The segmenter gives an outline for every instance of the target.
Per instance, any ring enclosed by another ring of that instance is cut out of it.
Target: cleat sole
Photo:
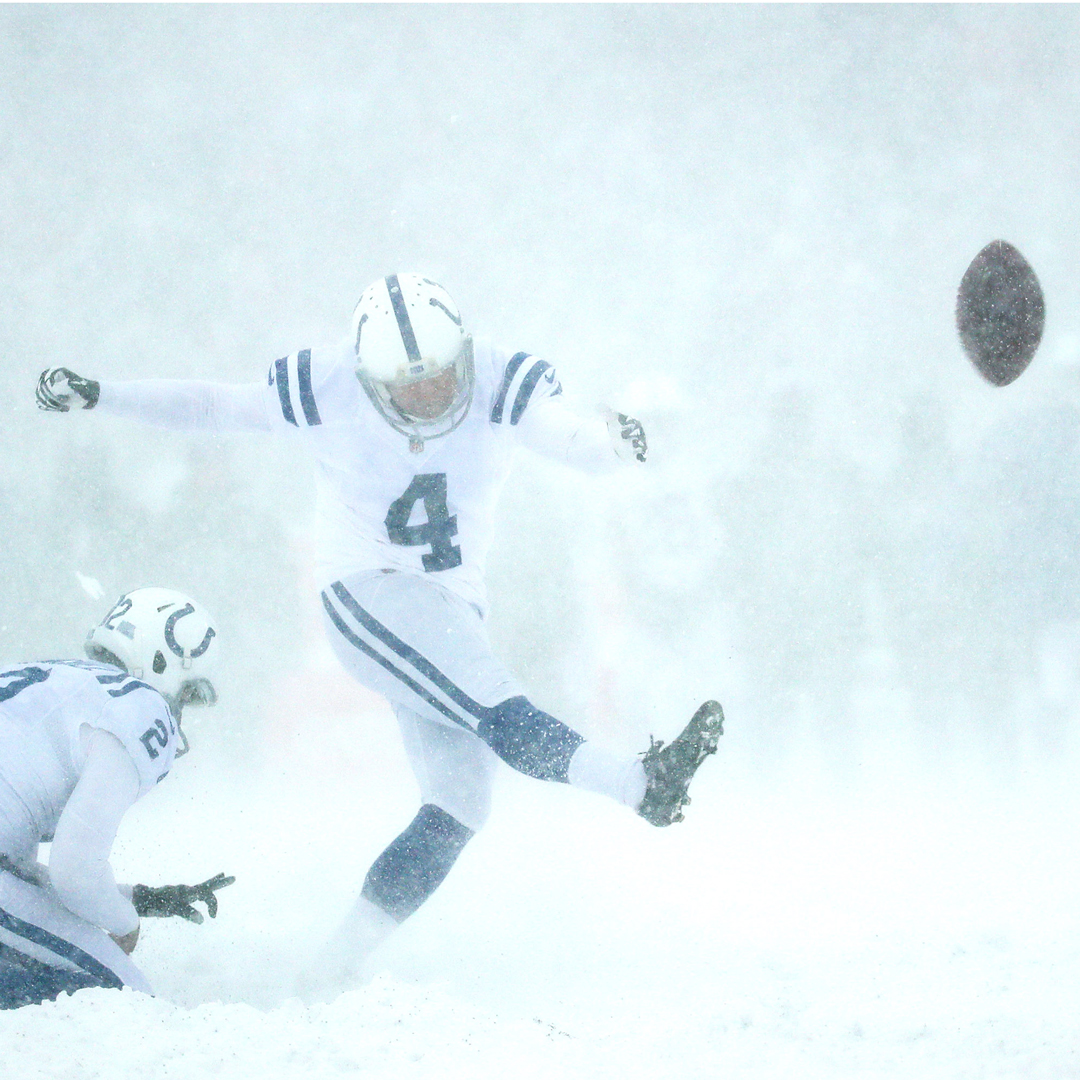
[[[683,820],[682,809],[691,802],[687,788],[707,756],[717,752],[719,738],[723,733],[724,712],[718,702],[710,700],[700,706],[681,733],[669,744],[653,741],[648,752],[642,758],[648,779],[646,795],[638,809],[638,814],[655,826],[666,826]]]

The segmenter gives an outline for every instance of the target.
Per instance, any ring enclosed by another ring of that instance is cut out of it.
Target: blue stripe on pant
[[[24,954],[14,947],[0,944],[0,1009],[10,1009],[54,999],[61,993],[88,988],[120,989],[123,985],[122,980],[106,966],[72,943],[0,908],[0,926],[17,937],[40,946],[76,966],[79,970],[54,967]]]
[[[506,764],[527,775],[544,780],[566,782],[570,759],[584,738],[557,719],[532,705],[524,696],[511,697],[494,706],[482,706],[444,674],[431,660],[409,645],[358,603],[355,598],[339,580],[321,595],[329,619],[345,640],[421,701],[447,720],[473,730]]]
[[[0,946],[0,1010],[8,1010],[55,999],[62,993],[73,993],[79,989],[101,988],[105,985],[100,979],[87,973],[58,969],[19,954]]]

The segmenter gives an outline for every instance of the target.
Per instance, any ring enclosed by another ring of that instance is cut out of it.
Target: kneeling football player
[[[151,587],[126,594],[89,634],[84,647],[89,659],[22,663],[0,673],[0,1009],[35,1004],[81,988],[131,988],[149,993],[150,985],[129,957],[137,942],[142,915],[177,915],[199,923],[204,919],[192,901],[204,901],[211,916],[217,915],[216,890],[234,881],[221,874],[197,886],[117,886],[107,859],[124,812],[168,774],[174,759],[188,749],[180,724],[185,705],[213,705],[217,695],[210,677],[216,659],[215,628],[202,608],[177,591]],[[48,869],[37,862],[38,845],[52,842]]]

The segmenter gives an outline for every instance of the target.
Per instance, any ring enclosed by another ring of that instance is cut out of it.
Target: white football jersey
[[[355,359],[350,344],[322,350],[304,350],[271,364],[266,387],[266,406],[273,426],[296,432],[309,443],[317,462],[317,500],[320,529],[318,580],[319,589],[352,572],[377,569],[394,569],[427,575],[481,608],[486,606],[483,571],[493,534],[497,497],[509,471],[519,431],[530,415],[563,392],[554,370],[548,363],[523,351],[511,356],[480,340],[474,345],[475,385],[470,410],[459,427],[447,435],[426,441],[419,452],[411,451],[409,438],[394,430],[373,406],[355,375]]]
[[[176,431],[287,431],[308,444],[317,462],[317,583],[320,590],[351,574],[385,568],[428,576],[482,610],[487,606],[482,574],[493,535],[497,498],[519,444],[558,462],[589,473],[602,473],[624,467],[604,419],[580,416],[566,406],[554,369],[545,361],[523,351],[510,355],[481,340],[474,343],[475,384],[469,412],[455,431],[426,441],[418,453],[411,450],[409,438],[394,429],[371,403],[355,375],[355,358],[351,341],[323,349],[305,349],[271,363],[266,380],[237,385],[187,380],[101,381],[99,411],[132,417]]]
[[[84,661],[50,661],[16,665],[0,673],[0,852],[17,863],[33,858],[37,843],[51,841],[58,820],[86,764],[79,728],[84,724],[107,731],[119,739],[137,767],[140,798],[168,773],[175,754],[177,731],[166,701],[157,691],[115,667]]]

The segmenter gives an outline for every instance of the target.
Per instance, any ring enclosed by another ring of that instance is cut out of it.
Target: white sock
[[[363,980],[368,960],[378,947],[399,926],[398,922],[376,905],[361,895],[353,908],[315,958],[313,963],[300,977],[297,988],[300,996],[309,1001],[329,1001],[343,990],[354,987]]]
[[[568,782],[573,786],[607,796],[625,805],[635,809],[639,806],[645,794],[647,779],[640,757],[625,758],[616,756],[610,752],[590,742],[583,742],[572,755],[568,769]]]

